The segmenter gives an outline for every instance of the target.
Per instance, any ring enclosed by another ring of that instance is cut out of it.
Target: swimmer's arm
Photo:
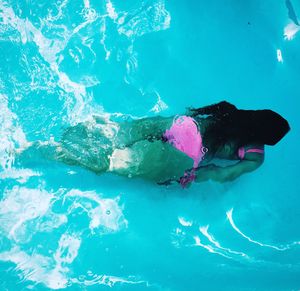
[[[197,170],[196,177],[196,182],[200,182],[210,180],[216,181],[222,183],[232,181],[239,177],[243,174],[251,172],[255,170],[262,164],[264,159],[263,155],[254,153],[252,154],[248,154],[249,158],[243,160],[234,165],[223,167],[212,164],[202,167]]]

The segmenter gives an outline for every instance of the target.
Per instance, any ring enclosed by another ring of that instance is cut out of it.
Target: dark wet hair
[[[209,142],[209,146],[216,150],[223,145],[229,142],[233,142],[240,146],[244,146],[248,144],[255,144],[274,145],[280,141],[287,133],[290,129],[290,127],[286,119],[285,119],[277,113],[271,110],[242,110],[238,109],[233,105],[223,100],[222,102],[201,108],[190,110],[191,114],[190,115],[196,118],[207,114],[211,120],[208,127],[205,131],[203,138],[204,140]]]

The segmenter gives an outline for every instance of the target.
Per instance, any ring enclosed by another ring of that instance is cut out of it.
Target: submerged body
[[[164,140],[163,136],[174,124],[174,117],[157,117],[134,120],[118,123],[94,116],[92,121],[76,125],[67,129],[63,135],[60,145],[56,150],[58,159],[66,163],[85,167],[99,174],[109,172],[129,177],[140,177],[161,184],[167,184],[172,181],[178,181],[184,186],[193,180],[202,181],[211,179],[222,182],[234,179],[243,173],[256,169],[263,162],[263,155],[259,153],[248,153],[241,159],[238,154],[239,150],[238,145],[233,143],[225,145],[216,152],[209,152],[209,140],[203,140],[203,146],[206,150],[196,165],[193,158],[170,143]],[[207,127],[212,121],[208,118],[197,118],[196,123],[200,133],[204,134]],[[224,168],[211,163],[214,159],[235,160],[237,165]],[[195,168],[194,178],[182,183],[182,178]],[[248,148],[256,148],[263,149],[263,145],[244,145]],[[195,141],[191,140],[192,146]]]
[[[60,145],[57,149],[57,158],[66,163],[82,166],[91,170],[99,174],[106,172],[110,172],[124,176],[133,177],[139,177],[157,182],[163,182],[171,178],[178,179],[181,177],[185,170],[191,168],[193,164],[193,160],[180,151],[176,149],[171,145],[156,138],[162,135],[165,130],[171,126],[174,118],[165,118],[159,117],[136,120],[118,123],[94,117],[92,121],[79,124],[73,127],[68,128],[63,135]]]
[[[185,115],[168,117],[152,117],[119,122],[97,116],[93,116],[91,120],[76,125],[65,130],[59,143],[49,146],[37,146],[41,149],[51,148],[50,154],[46,153],[47,157],[73,165],[81,166],[93,171],[98,174],[108,172],[132,178],[138,177],[166,185],[172,182],[178,182],[184,187],[193,181],[200,182],[210,180],[221,182],[231,181],[248,172],[255,170],[264,162],[264,145],[274,145],[280,141],[290,129],[288,122],[273,110],[241,110],[225,101],[219,103],[196,109],[190,109]]]

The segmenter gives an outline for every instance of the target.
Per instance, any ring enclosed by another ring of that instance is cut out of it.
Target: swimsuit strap
[[[264,154],[264,149],[253,148],[246,150],[245,151],[245,147],[240,147],[238,150],[238,156],[242,161],[244,158],[246,153],[255,153]]]

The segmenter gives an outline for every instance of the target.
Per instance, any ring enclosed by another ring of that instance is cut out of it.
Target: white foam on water
[[[135,74],[137,70],[138,66],[138,56],[136,52],[132,52],[130,56],[127,60],[126,65],[126,69],[127,77],[125,77],[125,82],[129,84],[130,84],[129,80],[127,79],[129,78],[128,76]]]
[[[80,276],[81,279],[73,278],[69,275],[70,271],[70,264],[76,259],[81,243],[81,238],[74,234],[63,233],[60,239],[54,256],[49,257],[41,255],[36,252],[30,255],[23,251],[18,247],[14,247],[9,251],[0,253],[0,261],[11,262],[16,265],[15,270],[22,272],[18,275],[24,280],[27,280],[43,284],[47,287],[54,290],[66,288],[73,284],[88,286],[99,285],[103,285],[111,287],[115,286],[117,284],[142,284],[148,287],[149,283],[146,281],[139,280],[132,277],[127,278],[108,275],[96,275],[90,274],[87,276]]]
[[[54,6],[58,9],[56,10],[58,10],[56,15],[54,16],[53,17],[52,12],[50,9],[48,16],[47,14],[47,19],[49,22],[53,22],[58,20],[62,18],[63,16],[63,12],[64,14],[63,10],[67,5],[68,4],[68,0],[64,0],[60,2],[61,3]]]
[[[9,169],[11,169],[14,161],[15,155],[15,149],[18,148],[26,147],[28,144],[26,137],[21,127],[19,126],[17,116],[9,109],[8,104],[8,97],[5,95],[0,93],[0,170]]]
[[[77,33],[82,29],[86,27],[88,25],[96,21],[99,17],[95,9],[89,7],[85,7],[82,11],[81,13],[85,21],[74,28],[72,32],[72,36]]]
[[[222,247],[219,242],[215,239],[213,235],[211,235],[208,231],[209,226],[208,225],[206,226],[199,227],[199,231],[218,249],[227,253],[237,255],[243,257],[247,259],[250,259],[250,257],[246,254],[245,253],[232,250],[229,248]]]
[[[117,284],[122,284],[120,285],[127,284],[134,285],[139,284],[149,287],[150,285],[147,281],[139,280],[134,277],[131,276],[128,278],[121,277],[108,275],[96,275],[90,274],[87,276],[84,275],[80,276],[80,279],[74,278],[71,279],[71,282],[81,285],[88,286],[99,285],[103,285],[111,287],[113,287]],[[88,277],[92,277],[91,279]]]
[[[205,244],[203,243],[198,235],[191,236],[188,232],[189,231],[184,231],[180,228],[177,227],[172,233],[175,239],[172,240],[172,244],[176,247],[179,248],[180,246],[193,247],[200,247],[211,253],[219,255],[228,259],[233,259],[228,254],[223,252],[224,251],[219,248],[214,246],[215,245]],[[193,223],[186,220],[182,217],[178,217],[178,220],[181,225],[185,227],[186,230],[188,226],[189,228],[193,226]],[[192,237],[192,243],[190,240]]]
[[[115,9],[111,1],[109,0],[107,0],[106,3],[106,8],[108,15],[111,19],[115,21],[116,19],[117,21],[118,15],[118,14]]]
[[[133,11],[129,11],[128,13],[124,13],[123,18],[118,27],[118,32],[125,35],[129,38],[139,37],[145,34],[157,31],[164,30],[168,29],[170,27],[171,17],[169,11],[165,7],[165,2],[162,0],[153,1],[148,4],[137,9]]]
[[[233,229],[240,235],[247,240],[252,243],[260,246],[270,248],[279,251],[284,251],[288,250],[292,247],[295,246],[300,245],[300,241],[296,241],[292,243],[282,246],[278,246],[267,244],[254,240],[242,232],[236,225],[233,219],[233,208],[226,212],[226,213],[228,220],[230,223]]]
[[[37,46],[40,54],[47,63],[48,63],[51,70],[58,79],[57,85],[67,93],[65,97],[66,98],[65,103],[68,109],[69,119],[71,123],[76,123],[76,118],[81,115],[85,104],[88,100],[89,97],[87,93],[84,85],[72,81],[66,73],[59,70],[58,59],[59,53],[64,50],[72,36],[80,31],[83,27],[97,20],[97,15],[91,10],[85,14],[87,20],[76,27],[71,32],[64,26],[64,33],[61,38],[49,39],[43,35],[41,31],[37,28],[27,19],[23,19],[17,16],[12,8],[3,4],[1,7],[2,12],[0,15],[3,18],[2,25],[9,26],[16,30],[20,33],[22,43],[30,42],[34,42]],[[57,20],[62,16],[62,10],[68,1],[64,1],[59,7],[59,12],[55,17],[49,16],[46,22]]]
[[[75,200],[69,208],[67,213],[71,213],[74,209],[79,208],[85,211],[90,219],[89,227],[93,234],[96,230],[100,231],[104,229],[105,231],[112,232],[118,231],[122,228],[126,228],[128,223],[123,214],[122,208],[119,204],[119,197],[113,199],[109,198],[102,198],[94,191],[88,191],[84,192],[79,190],[73,189],[64,195],[64,201],[70,199]]]
[[[84,4],[85,8],[90,8],[90,1],[88,0],[84,0]]]
[[[86,88],[97,85],[100,81],[94,76],[84,76],[80,82],[75,82],[64,72],[60,71],[59,64],[63,57],[61,53],[66,47],[72,37],[79,32],[85,27],[98,20],[100,21],[101,27],[100,31],[101,37],[101,43],[106,53],[106,59],[110,59],[112,48],[108,48],[105,43],[106,37],[106,25],[105,18],[109,18],[113,20],[119,33],[124,34],[132,40],[124,55],[128,56],[128,63],[134,55],[133,44],[133,39],[145,34],[170,28],[171,15],[166,9],[164,0],[156,0],[145,3],[138,8],[133,9],[129,11],[122,11],[118,12],[110,0],[106,0],[106,5],[107,15],[99,16],[95,10],[91,7],[89,0],[84,0],[84,8],[81,13],[85,21],[75,27],[69,28],[64,25],[59,23],[64,16],[64,10],[69,1],[65,0],[56,6],[57,10],[56,15],[52,15],[51,9],[45,19],[40,19],[41,28],[36,27],[29,19],[22,18],[16,15],[12,7],[9,7],[6,2],[1,4],[1,9],[0,14],[3,19],[2,26],[13,30],[19,32],[20,36],[20,41],[23,43],[31,42],[35,43],[41,56],[50,67],[42,70],[48,74],[52,74],[50,80],[54,76],[59,80],[51,83],[50,87],[57,86],[63,89],[64,93],[60,96],[65,99],[65,103],[68,113],[68,121],[72,124],[77,124],[79,116],[86,115],[84,111],[86,106],[92,101],[93,96],[87,93]],[[55,38],[48,38],[41,32],[44,27],[51,30],[59,28],[59,37]],[[159,96],[157,102],[151,110],[156,113],[168,108]],[[45,90],[47,90],[47,86],[42,85],[38,80],[33,80],[33,87]],[[90,41],[84,41],[89,38],[82,35],[82,44],[89,47],[90,51],[94,53],[91,47]],[[39,75],[40,70],[36,68],[36,75]],[[134,63],[137,65],[137,59]],[[48,79],[43,77],[45,81]]]
[[[112,199],[110,198],[105,199],[101,197],[94,191],[86,192],[78,190],[72,190],[65,193],[65,190],[61,189],[57,192],[48,192],[42,189],[33,189],[15,186],[11,189],[5,189],[3,197],[0,203],[0,236],[10,239],[10,250],[3,250],[0,254],[0,260],[14,263],[21,279],[43,284],[49,288],[54,289],[60,289],[68,287],[71,283],[85,284],[70,278],[70,269],[78,254],[83,238],[81,237],[82,229],[75,231],[62,233],[54,250],[46,250],[47,255],[41,253],[42,246],[32,246],[29,250],[25,249],[29,241],[34,242],[31,237],[38,232],[53,232],[53,230],[68,222],[68,215],[72,215],[74,210],[79,208],[85,211],[90,219],[90,226],[91,233],[95,233],[96,229],[101,234],[119,231],[122,227],[127,227],[127,221],[124,217],[121,206],[119,206],[119,198]],[[112,286],[117,283],[138,284],[142,281],[128,279],[114,276],[102,275],[93,280],[90,284],[101,284]],[[70,202],[70,206],[64,209],[64,214],[57,214],[53,212],[53,202]],[[89,285],[89,279],[85,282]]]
[[[160,95],[156,90],[155,92],[157,96],[157,101],[156,103],[150,111],[154,112],[155,113],[159,113],[167,109],[168,109],[168,105],[163,101]]]
[[[22,169],[8,168],[10,169],[6,169],[4,172],[0,172],[0,179],[13,179],[20,183],[24,184],[25,183],[32,177],[36,177],[41,176],[41,173],[33,171],[30,169]]]
[[[49,231],[59,227],[68,221],[68,215],[72,214],[74,210],[80,208],[87,214],[90,220],[89,227],[92,233],[103,233],[116,232],[127,227],[128,223],[123,214],[123,207],[119,205],[119,197],[113,198],[102,198],[95,191],[85,192],[74,189],[66,193],[60,198],[61,193],[54,193],[48,192],[42,189],[33,189],[15,186],[11,189],[5,189],[3,198],[0,202],[0,233],[6,236],[15,242],[20,243],[28,242],[33,234],[42,231],[42,232]],[[64,214],[58,214],[52,211],[52,207],[53,203],[59,201],[64,202],[69,201],[70,203]]]
[[[178,217],[178,219],[179,223],[183,226],[189,227],[193,225],[193,222],[188,220],[183,217]]]
[[[283,63],[283,59],[281,50],[279,49],[278,48],[276,52],[277,54],[277,58],[278,62]]]
[[[186,239],[186,232],[182,229],[180,227],[176,227],[171,233],[171,242],[174,247],[179,248],[184,245],[188,245],[185,243]]]
[[[0,202],[0,233],[6,236],[13,241],[19,243],[24,243],[29,241],[33,234],[41,230],[46,231],[58,227],[67,221],[66,215],[59,215],[52,212],[51,209],[52,203],[55,198],[53,194],[41,189],[32,189],[16,186],[9,190],[7,188],[4,192],[3,198]],[[47,216],[47,222],[43,222],[42,217]]]
[[[64,263],[71,264],[77,256],[78,252],[81,242],[81,238],[77,235],[65,233],[60,237],[58,249],[57,249],[55,254],[54,255],[55,261],[61,265]]]
[[[57,249],[54,255],[50,257],[41,255],[35,252],[30,255],[16,246],[9,251],[0,253],[0,260],[16,264],[15,270],[21,271],[21,279],[32,281],[36,283],[41,283],[52,289],[59,289],[66,288],[69,283],[69,276],[68,278],[69,269],[68,265],[72,263],[77,256],[79,248],[80,248],[81,240],[76,234],[72,234],[64,233],[60,238]]]
[[[135,87],[142,93],[143,89],[141,84],[137,80],[136,76],[139,61],[137,53],[134,49],[134,43],[135,39],[146,34],[168,29],[170,25],[171,18],[170,13],[165,9],[165,0],[158,0],[148,1],[147,3],[143,3],[137,8],[132,9],[128,11],[117,11],[110,0],[106,0],[106,11],[109,18],[113,20],[119,34],[127,36],[129,43],[126,49],[122,50],[121,55],[126,58],[126,74],[124,77],[124,82]],[[105,59],[108,60],[111,56],[111,54],[115,47],[106,45],[106,41],[107,37],[106,32],[106,23],[104,19],[101,29],[102,34],[101,43],[105,51],[106,55]],[[167,104],[163,101],[158,92],[154,90],[154,92],[157,96],[157,102],[150,110],[151,112],[158,113],[168,108]],[[117,59],[120,54],[120,50],[117,54]]]
[[[293,22],[291,22],[285,26],[284,31],[284,38],[285,40],[289,40],[289,41],[293,39],[294,39],[294,38],[299,31],[300,30],[300,26],[297,25]]]
[[[270,266],[278,268],[285,268],[291,265],[285,264],[275,262],[271,262],[259,259],[252,257],[245,253],[240,251],[236,251],[231,249],[227,247],[223,247],[208,230],[210,226],[200,226],[199,229],[200,235],[191,235],[190,232],[194,229],[189,226],[185,226],[186,222],[184,221],[182,225],[185,227],[184,230],[178,227],[172,232],[172,244],[177,248],[184,246],[185,247],[200,247],[208,252],[231,260],[240,262],[245,263],[256,264],[262,266]],[[289,245],[289,247],[296,245],[299,245],[299,242],[295,242]],[[192,237],[192,242],[190,241]],[[205,239],[205,242],[202,240]]]
[[[213,253],[229,259],[232,259],[232,257],[226,255],[221,252],[218,251],[213,247],[209,245],[203,244],[201,241],[199,236],[194,236],[194,240],[195,242],[194,246],[198,246],[203,248],[209,252],[209,253]]]
[[[101,18],[101,23],[100,32],[102,35],[100,41],[101,45],[102,45],[106,55],[105,58],[106,61],[109,60],[109,59],[111,55],[111,50],[107,49],[109,48],[107,47],[105,42],[107,37],[106,32],[106,20],[104,17],[102,20]]]
[[[146,3],[141,3],[140,7],[126,11],[121,11],[117,12],[111,0],[106,0],[106,8],[107,16],[117,25],[117,29],[119,34],[123,34],[130,38],[140,37],[145,34],[157,31],[164,30],[168,29],[170,27],[171,17],[170,13],[165,7],[165,0],[158,0],[150,1]]]
[[[16,265],[15,269],[21,272],[20,276],[23,280],[27,280],[32,281],[38,283],[42,283],[48,287],[54,289],[66,288],[67,281],[65,277],[59,272],[51,270],[51,266],[53,263],[53,259],[49,257],[34,253],[30,255],[23,251],[19,247],[15,247],[8,251],[0,253],[0,261],[11,262]]]
[[[95,86],[96,85],[100,84],[100,81],[96,78],[98,77],[92,76],[83,76],[80,80],[80,84],[84,85],[86,88]]]
[[[20,62],[20,66],[22,66],[26,72],[27,76],[31,79],[31,83],[24,83],[20,82],[15,84],[18,86],[18,90],[15,91],[18,96],[14,96],[14,100],[18,101],[22,99],[22,92],[28,92],[39,91],[41,90],[51,94],[55,93],[56,88],[57,86],[57,82],[54,75],[52,71],[47,64],[43,62],[41,56],[34,56],[30,57],[25,54],[22,54]]]

